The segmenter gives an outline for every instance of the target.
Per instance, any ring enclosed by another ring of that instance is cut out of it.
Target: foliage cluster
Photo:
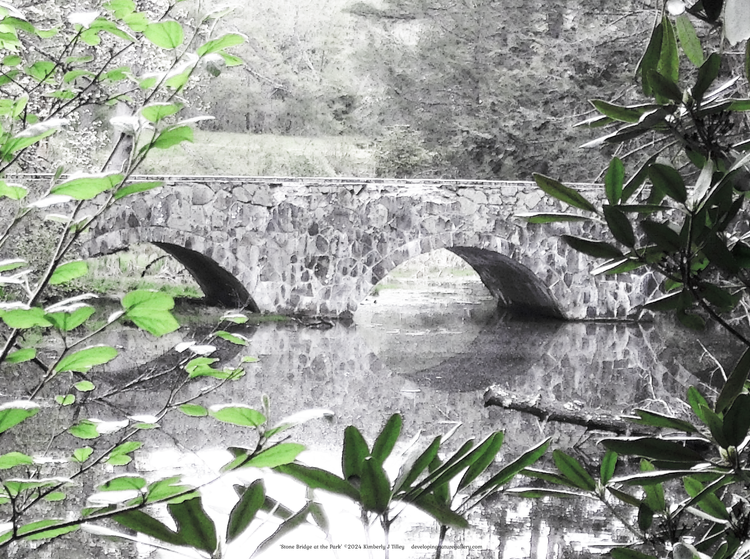
[[[747,333],[747,313],[743,301],[747,294],[750,246],[746,220],[742,217],[748,189],[747,153],[750,143],[742,138],[743,113],[750,110],[750,101],[741,95],[747,84],[736,71],[727,42],[735,45],[750,37],[746,4],[735,0],[705,0],[695,3],[667,0],[662,6],[636,72],[645,101],[629,104],[596,99],[591,102],[600,115],[584,123],[593,128],[607,127],[606,134],[583,147],[618,146],[649,136],[647,160],[628,173],[622,158],[613,157],[604,176],[604,204],[599,208],[575,189],[543,174],[534,175],[540,189],[578,211],[526,215],[532,223],[595,221],[605,224],[611,239],[563,235],[563,240],[576,250],[604,261],[593,273],[622,274],[648,266],[663,275],[663,295],[643,305],[646,311],[673,311],[684,327],[702,329],[707,319],[714,320],[748,347],[727,376],[715,402],[709,403],[695,386],[686,395],[694,418],[672,417],[646,410],[636,410],[635,422],[659,429],[655,436],[607,438],[601,441],[607,450],[596,481],[579,463],[554,456],[558,472],[530,470],[526,473],[608,503],[635,537],[632,544],[612,551],[616,559],[665,557],[714,558],[747,557],[750,550],[748,478],[750,338]],[[640,472],[614,477],[618,456],[640,459]],[[744,79],[750,75],[750,47],[744,48]]]
[[[575,149],[581,135],[570,130],[576,116],[586,110],[586,99],[603,93],[627,99],[635,93],[626,68],[635,68],[638,52],[630,45],[647,33],[652,11],[641,2],[598,2],[481,0],[469,3],[425,0],[388,0],[383,3],[356,2],[349,8],[362,22],[371,35],[370,46],[359,53],[384,89],[379,99],[384,109],[380,121],[388,126],[407,125],[420,140],[404,136],[402,149],[388,149],[395,138],[388,137],[383,149],[393,154],[393,167],[381,166],[382,174],[405,173],[398,155],[414,144],[437,156],[433,160],[415,159],[406,171],[412,176],[438,176],[454,178],[519,180],[529,178],[532,172],[545,168],[555,175],[565,175],[578,182],[592,181],[606,159],[595,153],[581,159]]]

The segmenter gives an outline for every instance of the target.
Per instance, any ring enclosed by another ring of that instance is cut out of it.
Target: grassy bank
[[[353,176],[368,177],[373,176],[375,167],[372,148],[364,138],[349,136],[305,137],[214,132],[195,130],[195,143],[184,143],[168,152],[154,151],[139,172],[147,174],[279,176]]]

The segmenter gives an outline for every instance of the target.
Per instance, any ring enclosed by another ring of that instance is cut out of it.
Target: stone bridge
[[[520,212],[560,210],[558,204],[544,195],[534,183],[430,180],[359,179],[293,179],[233,177],[168,177],[163,188],[129,198],[130,205],[121,204],[95,226],[82,251],[90,257],[108,254],[136,243],[154,243],[180,261],[195,278],[211,303],[266,312],[324,315],[351,315],[373,287],[399,264],[419,255],[441,248],[454,252],[475,269],[500,306],[555,317],[573,318],[625,318],[654,293],[657,283],[650,274],[591,277],[592,260],[572,250],[557,237],[562,233],[583,234],[595,232],[596,224],[531,225],[514,215]],[[601,189],[591,190],[587,195],[593,199]]]

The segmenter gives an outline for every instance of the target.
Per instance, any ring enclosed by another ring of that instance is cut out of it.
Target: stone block
[[[192,204],[197,205],[204,205],[208,204],[212,202],[214,197],[214,192],[209,186],[202,184],[195,184],[192,188],[190,193],[191,199]]]

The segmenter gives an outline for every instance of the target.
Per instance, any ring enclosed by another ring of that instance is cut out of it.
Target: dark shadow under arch
[[[162,242],[151,242],[156,246],[169,254],[182,264],[194,278],[202,290],[207,304],[221,306],[229,308],[242,308],[257,313],[261,311],[247,290],[233,275],[210,258],[196,251],[174,244]]]
[[[508,257],[491,250],[469,247],[454,246],[445,248],[465,260],[477,273],[492,295],[497,298],[499,306],[510,310],[519,315],[524,315],[562,319],[564,317],[549,289],[529,268]]]

